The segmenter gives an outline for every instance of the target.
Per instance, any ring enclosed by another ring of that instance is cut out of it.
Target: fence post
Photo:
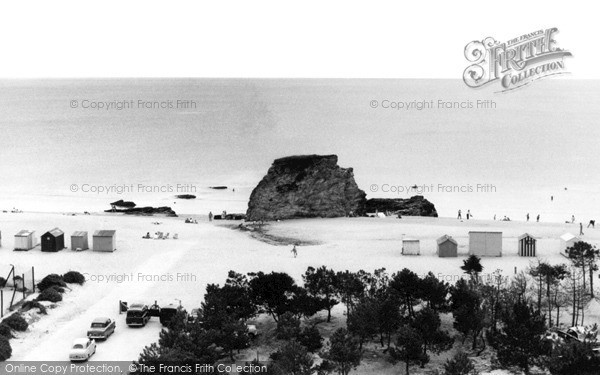
[[[26,291],[25,280],[24,273],[22,274],[23,286],[22,285],[23,293],[23,301],[26,297]]]
[[[35,277],[34,266],[32,266],[32,292],[35,293]]]
[[[3,290],[0,290],[0,317],[3,317],[4,308],[3,305]]]

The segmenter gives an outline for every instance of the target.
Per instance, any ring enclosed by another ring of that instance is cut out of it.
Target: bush
[[[308,352],[315,353],[321,349],[323,345],[323,338],[320,333],[316,326],[310,326],[312,327],[307,327],[302,330],[298,337],[298,341],[306,348]]]
[[[0,323],[0,336],[6,337],[8,339],[15,337],[13,336],[11,328],[6,324],[4,323]]]
[[[19,314],[16,313],[9,316],[1,322],[7,325],[12,329],[16,331],[26,331],[28,327],[28,324],[24,318]]]
[[[56,286],[56,285],[54,286],[50,286],[52,287],[45,289],[48,290],[52,290],[62,294],[63,292],[64,294],[65,290],[63,287]]]
[[[37,298],[38,301],[41,301],[58,302],[62,301],[62,296],[60,292],[59,292],[54,288],[49,288],[42,291]]]
[[[469,375],[474,373],[475,368],[472,362],[464,352],[460,351],[454,355],[453,359],[448,359],[444,365],[445,370],[444,375]]]
[[[53,286],[64,287],[62,288],[66,287],[66,284],[61,276],[57,274],[49,274],[40,281],[41,282],[37,284],[38,290],[42,291],[49,288]]]
[[[69,271],[63,275],[63,279],[65,283],[73,284],[77,284],[81,285],[85,283],[85,279],[84,275],[76,271]]]
[[[37,300],[31,300],[24,303],[21,308],[22,311],[28,311],[32,309],[37,308],[40,313],[46,315],[47,311],[45,307]]]
[[[5,336],[0,336],[0,361],[5,361],[11,357],[12,353],[12,349],[9,341],[8,338],[4,337]]]
[[[280,316],[277,324],[276,335],[278,339],[289,340],[298,336],[300,332],[300,323],[299,319],[294,316],[291,312],[287,312]]]

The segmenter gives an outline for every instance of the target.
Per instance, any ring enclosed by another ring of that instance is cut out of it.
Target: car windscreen
[[[105,326],[105,324],[103,323],[92,323],[91,328],[104,328]]]
[[[79,344],[75,344],[73,347],[73,349],[82,349],[84,348],[83,345]]]
[[[143,312],[140,310],[131,310],[127,312],[127,317],[141,317],[143,316]]]

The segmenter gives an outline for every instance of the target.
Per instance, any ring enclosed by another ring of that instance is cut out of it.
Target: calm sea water
[[[457,209],[470,209],[477,219],[508,216],[513,220],[541,214],[542,220],[563,221],[575,215],[578,221],[600,217],[600,161],[598,157],[600,81],[546,80],[509,94],[472,90],[458,80],[207,80],[196,79],[164,80],[41,80],[0,82],[0,210],[82,211],[108,208],[107,203],[117,199],[133,200],[142,205],[174,205],[179,212],[204,214],[209,210],[245,211],[248,196],[275,158],[296,154],[338,154],[341,167],[353,167],[357,183],[372,197],[408,197],[405,186],[418,185],[424,195],[435,203],[441,216],[455,216]],[[134,185],[131,191],[104,193],[82,192],[83,185],[119,188]],[[433,108],[407,109],[382,108],[412,101],[434,103]],[[99,103],[129,102],[132,106],[122,109],[81,108]],[[174,202],[173,195],[187,192],[200,196],[196,202]],[[477,108],[477,100],[494,100],[495,108]],[[237,190],[216,191],[207,188],[214,185],[226,185]],[[171,100],[173,108],[147,108],[159,102],[164,106]],[[440,100],[447,104],[454,108],[437,108]],[[79,191],[70,191],[74,183]]]

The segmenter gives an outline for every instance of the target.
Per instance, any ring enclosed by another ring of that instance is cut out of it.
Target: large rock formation
[[[428,201],[422,196],[417,195],[407,199],[393,199],[375,198],[367,200],[366,205],[366,212],[373,212],[377,211],[382,213],[389,212],[395,214],[399,214],[407,216],[425,216],[438,217],[434,204]]]
[[[336,155],[304,155],[287,157],[275,160],[265,176],[253,191],[250,197],[247,213],[247,220],[270,220],[315,217],[343,217],[351,214],[362,215],[365,211],[366,193],[359,189],[354,179],[352,168],[342,168],[337,165],[338,159]]]

